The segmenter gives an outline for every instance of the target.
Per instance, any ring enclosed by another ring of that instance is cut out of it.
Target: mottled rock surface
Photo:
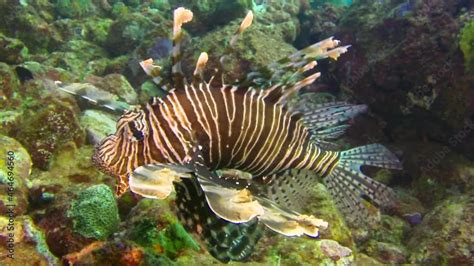
[[[424,264],[435,264],[444,263],[450,265],[468,265],[474,263],[474,256],[472,248],[474,245],[474,240],[472,237],[474,230],[472,223],[474,220],[474,199],[472,195],[465,195],[451,198],[441,203],[428,213],[421,224],[412,233],[407,246],[413,251],[409,258],[411,263]]]

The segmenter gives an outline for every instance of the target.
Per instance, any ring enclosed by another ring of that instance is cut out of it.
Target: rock
[[[395,205],[391,211],[399,217],[406,221],[412,226],[414,226],[422,222],[423,216],[426,212],[426,209],[418,199],[412,195],[412,192],[406,189],[396,188],[396,192],[398,199]]]
[[[83,191],[87,188],[95,184],[106,184],[113,185],[114,179],[105,176],[94,167],[91,162],[91,158],[94,148],[89,145],[84,145],[77,149],[74,143],[70,142],[61,148],[51,162],[50,167],[48,171],[33,171],[31,178],[31,187],[29,197],[31,200],[31,215],[37,219],[38,226],[42,228],[46,235],[46,240],[52,253],[59,257],[62,257],[68,254],[80,251],[96,240],[92,238],[87,238],[74,231],[73,222],[67,215],[68,211],[71,207],[71,203],[79,191]]]
[[[389,243],[400,245],[403,241],[406,235],[410,229],[410,226],[403,219],[396,217],[386,215],[382,215],[382,219],[381,222],[380,227],[373,231],[373,238],[379,241]]]
[[[57,102],[38,109],[35,113],[31,109],[28,117],[20,125],[15,135],[28,150],[35,166],[41,169],[48,169],[51,160],[53,156],[59,149],[63,145],[72,140],[77,145],[82,145],[84,141],[84,133],[79,124],[76,114],[72,108],[65,104]]]
[[[329,224],[328,228],[320,232],[322,238],[335,240],[343,245],[350,247],[354,247],[354,242],[352,238],[351,230],[346,223],[346,219],[349,219],[351,217],[346,217],[340,212],[338,208],[335,204],[333,199],[327,190],[324,185],[319,183],[315,186],[314,190],[314,195],[308,203],[307,209],[303,212],[306,213],[311,214],[318,218],[322,219],[328,222]]]
[[[113,22],[110,18],[104,17],[89,17],[85,20],[65,19],[55,20],[52,24],[58,31],[62,39],[68,41],[86,41],[93,44],[103,47],[105,43],[110,26]],[[68,49],[68,46],[63,46],[62,49]]]
[[[146,80],[140,87],[139,102],[144,102],[148,101],[152,97],[160,97],[164,96],[164,95],[163,91],[159,89],[157,85],[153,82],[149,80]]]
[[[14,110],[4,110],[0,112],[0,134],[10,135],[8,134],[13,131],[20,122],[22,120],[22,116],[23,112],[22,111]]]
[[[407,251],[403,247],[388,243],[371,240],[369,243],[367,250],[367,254],[372,257],[376,258],[380,261],[386,264],[400,264],[407,263]]]
[[[442,264],[453,265],[470,265],[474,264],[474,257],[472,248],[474,245],[474,240],[472,237],[474,230],[472,223],[474,219],[474,196],[461,196],[453,197],[444,201],[438,205],[424,217],[423,222],[417,226],[411,234],[407,242],[407,246],[411,252],[409,259],[409,263],[436,265]]]
[[[89,18],[91,19],[87,19],[84,25],[84,32],[82,33],[86,40],[102,47],[105,46],[106,41],[108,32],[113,22],[114,21],[108,18]]]
[[[407,262],[408,253],[406,248],[404,245],[404,241],[411,228],[407,222],[401,218],[386,215],[382,215],[381,221],[378,227],[371,230],[371,237],[363,248],[364,252],[370,256],[384,263],[398,264]]]
[[[31,178],[31,190],[40,192],[34,194],[37,196],[29,195],[35,200],[43,200],[44,193],[49,193],[56,194],[60,198],[69,193],[84,189],[94,184],[106,183],[113,186],[115,179],[104,175],[95,168],[92,164],[91,159],[94,151],[94,147],[89,145],[84,145],[79,148],[72,142],[68,142],[58,150],[57,155],[52,160],[48,171],[33,171]]]
[[[235,19],[243,19],[245,16],[247,11],[252,9],[252,1],[242,0],[234,0],[222,2],[218,0],[202,1],[195,1],[189,0],[181,1],[169,0],[171,6],[183,6],[193,11],[194,15],[193,22],[186,27],[192,32],[197,33],[206,33],[219,26],[224,25]]]
[[[14,93],[19,90],[20,82],[17,77],[13,69],[8,65],[6,63],[0,62],[0,108],[6,108],[11,106],[15,104],[15,101],[11,102],[14,97]],[[4,120],[2,118],[2,125]]]
[[[51,49],[56,48],[61,42],[60,37],[55,28],[50,26],[53,17],[47,8],[49,2],[40,8],[36,8],[32,5],[23,6],[18,3],[19,2],[5,1],[0,4],[0,28],[4,34],[9,37],[21,40],[29,49],[33,53],[46,53]]]
[[[117,56],[132,52],[153,29],[156,25],[151,20],[144,16],[138,13],[132,13],[121,16],[115,21],[112,24],[109,29],[106,42],[106,46],[111,55]]]
[[[342,91],[348,92],[356,98],[362,99],[370,105],[370,110],[388,124],[385,133],[393,140],[403,142],[413,138],[434,140],[446,144],[456,143],[452,138],[460,132],[465,132],[466,121],[474,112],[473,104],[474,95],[469,84],[473,84],[474,76],[465,74],[462,52],[459,48],[458,34],[461,30],[460,17],[463,12],[461,8],[468,6],[461,0],[448,2],[440,1],[427,2],[419,1],[410,1],[403,4],[398,1],[358,1],[351,6],[341,19],[335,34],[344,43],[352,45],[347,56],[343,56],[337,63],[337,74],[334,80]],[[466,133],[462,141],[463,145],[451,145],[453,150],[461,151],[468,158],[473,158],[471,151],[474,145],[473,136]]]
[[[94,110],[87,110],[80,116],[80,121],[81,127],[85,128],[87,137],[87,141],[92,144],[97,144],[103,139],[110,134],[115,133],[116,129],[116,124],[117,118],[105,112]]]
[[[24,61],[28,56],[28,49],[21,40],[6,37],[6,36],[0,33],[0,60],[9,64],[18,64]]]
[[[70,206],[70,200],[74,193],[70,193],[68,194],[59,194],[53,205],[48,206],[46,210],[38,217],[38,226],[45,234],[45,239],[50,251],[56,256],[60,258],[67,254],[80,251],[86,246],[94,241],[94,239],[89,239],[73,231],[73,223],[70,218],[68,218],[66,214],[69,206]]]
[[[176,219],[169,206],[169,202],[149,199],[142,199],[134,208],[128,217],[133,217],[128,220],[126,225],[127,229],[127,238],[144,247],[154,249],[158,254],[162,254],[169,258],[175,259],[180,253],[188,249],[193,250],[200,250],[200,246]]]
[[[34,79],[28,83],[35,82],[41,84],[48,83],[52,81],[58,81],[70,83],[78,80],[78,77],[74,75],[66,70],[59,67],[55,67],[49,66],[45,64],[34,61],[27,61],[20,65],[20,66],[26,69],[33,74]],[[36,93],[33,90],[32,94]],[[24,84],[27,86],[30,84]]]
[[[336,241],[324,239],[320,240],[301,238],[287,238],[279,237],[278,242],[265,246],[269,250],[269,254],[279,257],[278,261],[283,265],[348,265],[352,263],[354,258],[351,249],[340,245]]]
[[[14,230],[8,230],[8,221],[5,217],[0,217],[0,251],[3,254],[9,254],[5,247],[10,240],[14,240],[12,247],[14,259],[13,260],[5,256],[0,257],[0,264],[5,265],[56,265],[59,259],[49,252],[48,247],[45,241],[44,233],[36,227],[30,217],[26,216],[16,216],[14,224]],[[15,237],[9,238],[7,233],[13,233]]]
[[[326,5],[344,6],[349,6],[352,4],[352,0],[312,0],[310,2],[312,6],[317,8],[323,5],[328,4]]]
[[[0,214],[11,218],[9,211],[13,211],[13,215],[18,216],[25,214],[28,208],[28,178],[30,174],[32,165],[31,159],[25,148],[16,140],[6,136],[0,135],[0,154],[4,154],[0,158],[0,185],[0,206]],[[13,165],[8,166],[9,163]]]
[[[295,48],[283,40],[282,32],[276,27],[272,33],[268,33],[268,28],[264,25],[256,25],[248,28],[241,37],[237,41],[234,53],[224,59],[224,66],[227,80],[235,80],[241,78],[253,68],[258,68],[259,66],[266,65],[282,57],[282,55],[287,55],[294,52]],[[219,57],[225,53],[228,38],[232,36],[240,23],[240,21],[234,21],[225,27],[209,33],[190,45],[184,46],[183,59],[183,71],[192,75],[198,55],[195,51],[212,51],[209,55],[209,60],[207,64],[205,72],[210,75],[213,73],[213,69],[219,65]]]
[[[105,185],[95,185],[79,193],[77,199],[71,203],[71,207],[68,211],[67,216],[73,220],[73,225],[74,231],[85,237],[103,240],[118,229],[119,221],[118,210],[114,195],[111,189]]]
[[[423,143],[400,143],[399,146],[405,151],[406,155],[404,158],[404,171],[413,176],[412,183],[412,194],[418,198],[424,206],[432,207],[441,201],[451,196],[461,193],[465,193],[474,189],[474,184],[470,181],[474,175],[474,163],[463,156],[454,151],[452,146],[447,146],[432,142],[427,142]],[[423,213],[423,211],[418,209],[413,212],[419,212]]]
[[[59,51],[54,52],[49,55],[48,59],[43,62],[46,65],[56,68],[64,69],[70,72],[80,79],[84,79],[87,75],[96,74],[97,70],[96,64],[106,57],[106,52],[100,47],[92,43],[82,40],[71,40]]]
[[[334,34],[337,30],[337,24],[346,9],[337,7],[330,5],[323,5],[316,8],[312,8],[308,7],[303,9],[302,11],[300,22],[301,20],[301,28],[300,33],[297,37],[297,42],[299,49],[310,45],[320,40],[322,40]]]
[[[365,266],[369,265],[374,266],[379,266],[386,265],[382,263],[371,257],[367,256],[368,255],[361,253],[357,253],[359,254],[356,254],[353,265],[356,266]]]
[[[321,240],[321,242],[320,246],[323,254],[328,257],[332,259],[333,261],[337,261],[341,259],[352,255],[352,251],[349,248],[342,246],[335,241],[331,240]]]
[[[277,36],[281,36],[282,40],[287,43],[293,43],[300,31],[300,21],[297,19],[300,13],[303,3],[302,1],[286,1],[284,2],[263,3],[260,7],[260,11],[256,11],[256,23],[251,26],[254,27],[263,27],[269,35]],[[274,61],[280,59],[280,58],[290,54],[282,54],[281,56],[274,58]]]
[[[170,265],[168,264],[155,264],[143,263],[148,257],[146,251],[131,242],[118,240],[120,241],[116,241],[104,242],[100,241],[94,242],[77,252],[71,253],[63,257],[63,263],[70,265],[105,265],[109,264],[118,265],[141,265],[141,263],[148,265]]]
[[[72,1],[70,0],[56,0],[55,6],[55,10],[58,16],[62,17],[71,18],[78,18],[87,16],[92,14],[96,8],[91,0]]]

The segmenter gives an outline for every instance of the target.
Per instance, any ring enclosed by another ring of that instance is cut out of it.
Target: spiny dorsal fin
[[[178,7],[180,8],[175,9],[173,15],[173,45],[172,56],[173,60],[172,73],[174,83],[174,87],[179,89],[183,89],[185,84],[187,83],[186,79],[182,71],[181,64],[182,57],[181,52],[181,43],[184,36],[182,29],[182,25],[191,21],[193,17],[193,13],[189,10],[182,7]]]
[[[203,71],[208,61],[208,55],[206,52],[202,52],[199,57],[197,61],[195,69],[193,75],[193,84],[198,84],[198,83],[203,81]]]
[[[316,141],[321,140],[335,139],[344,134],[349,125],[345,123],[361,113],[367,111],[367,105],[355,105],[344,102],[334,102],[317,105],[315,108],[311,108],[304,104],[299,110],[304,113],[304,123],[311,132],[313,137]]]

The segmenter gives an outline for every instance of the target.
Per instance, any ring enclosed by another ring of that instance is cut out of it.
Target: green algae
[[[67,216],[73,220],[74,231],[85,237],[94,238],[101,240],[104,240],[118,229],[119,222],[118,209],[113,192],[108,186],[101,184],[90,187],[79,193],[77,199],[73,201],[70,208],[67,213]]]
[[[461,36],[459,44],[462,51],[464,55],[465,65],[466,70],[470,72],[474,72],[474,21],[472,21],[468,23],[461,29]]]
[[[329,193],[325,187],[321,184],[317,184],[314,189],[314,195],[310,202],[307,205],[307,209],[304,213],[310,213],[317,217],[326,221],[330,224],[329,228],[321,232],[322,237],[335,240],[344,245],[349,247],[353,247],[354,245],[351,232],[347,225],[346,226],[345,218],[334,203],[334,201]]]
[[[173,222],[161,230],[157,226],[157,221],[150,219],[144,219],[135,224],[130,234],[130,239],[145,247],[162,253],[171,258],[176,258],[179,252],[186,249],[200,250],[200,246],[186,231],[181,224],[177,222]]]
[[[51,252],[46,241],[45,234],[37,228],[36,227],[31,219],[28,219],[24,221],[25,232],[36,244],[36,249],[40,254],[44,256],[51,266],[52,265],[58,264],[58,259]]]
[[[12,106],[14,102],[13,99],[18,92],[20,86],[20,82],[15,73],[12,67],[5,63],[0,62],[0,91],[5,96],[0,98],[0,109],[3,109]],[[0,121],[0,132],[3,132],[1,130],[7,121],[8,116],[6,120],[2,119]]]
[[[10,64],[17,64],[22,62],[27,58],[29,54],[29,50],[21,40],[7,37],[2,33],[0,31],[0,60]]]
[[[312,5],[317,7],[320,6],[325,5],[323,4],[328,4],[336,6],[349,6],[351,5],[353,1],[351,0],[313,0],[315,1],[310,1]]]
[[[79,146],[83,144],[85,136],[83,131],[80,127],[79,122],[74,111],[71,107],[64,103],[57,101],[47,105],[42,108],[36,106],[36,108],[31,108],[23,114],[27,116],[21,124],[18,131],[15,136],[28,150],[33,160],[34,165],[39,168],[45,170],[49,168],[52,157],[60,148],[71,140]]]
[[[78,17],[82,17],[88,14],[92,11],[94,7],[91,0],[57,0],[55,4],[56,10],[59,15],[63,17],[74,18]]]
[[[467,222],[473,220],[474,208],[474,199],[472,195],[470,196],[462,196],[452,197],[444,201],[438,205],[424,217],[423,222],[413,230],[407,243],[408,248],[412,251],[410,257],[410,262],[425,265],[469,265],[473,263],[472,248],[474,241],[472,237],[474,230],[471,223]]]
[[[269,250],[268,255],[268,263],[277,261],[277,265],[300,265],[304,266],[317,265],[350,265],[354,258],[352,251],[350,249],[339,244],[335,241],[325,239],[319,240],[304,238],[282,238],[275,244],[267,247]]]

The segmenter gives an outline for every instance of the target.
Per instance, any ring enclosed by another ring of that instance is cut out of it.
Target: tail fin
[[[370,203],[376,207],[388,207],[394,204],[395,198],[394,192],[388,187],[362,173],[360,169],[362,165],[374,166],[391,169],[401,169],[401,164],[397,157],[381,144],[371,144],[341,152],[339,163],[337,165],[328,176],[323,179],[327,187],[342,212],[356,221],[374,222],[374,217],[366,203]]]

